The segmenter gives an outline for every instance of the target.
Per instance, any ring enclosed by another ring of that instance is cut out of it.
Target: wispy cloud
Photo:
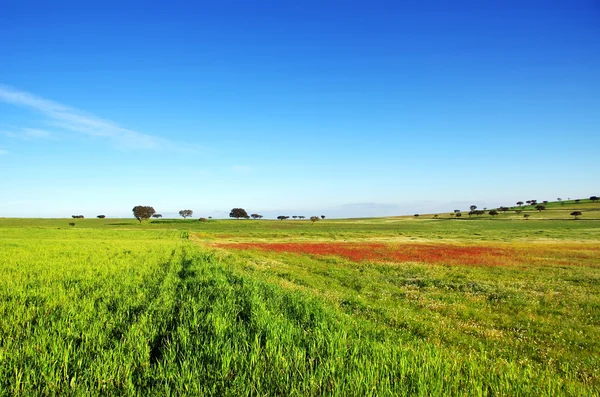
[[[0,85],[0,101],[31,110],[41,114],[46,117],[46,121],[55,126],[61,127],[70,131],[96,137],[108,139],[120,147],[153,149],[151,148],[197,150],[199,147],[180,146],[173,142],[166,139],[142,133],[122,127],[116,123],[84,112],[78,109],[36,96],[30,93],[18,90],[4,85]],[[28,132],[31,137],[36,134],[43,135],[42,130],[23,128],[22,131]]]
[[[4,131],[0,132],[1,134],[10,138],[19,139],[27,141],[38,140],[43,140],[54,139],[53,134],[45,130],[34,128],[20,128],[17,132],[11,131]]]

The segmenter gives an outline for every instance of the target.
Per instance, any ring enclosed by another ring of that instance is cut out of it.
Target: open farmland
[[[498,215],[451,219],[449,214],[373,219],[306,221],[227,220],[199,221],[163,220],[139,224],[133,219],[82,219],[71,228],[67,219],[0,219],[0,394],[5,395],[421,395],[596,395],[600,392],[600,225],[598,204],[586,202],[549,203],[545,211],[524,208],[532,216],[527,220],[513,211]],[[569,214],[574,208],[583,209],[583,218],[575,222]]]

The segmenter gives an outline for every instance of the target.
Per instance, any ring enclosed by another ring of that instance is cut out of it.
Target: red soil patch
[[[352,261],[403,262],[413,262],[436,263],[456,265],[471,265],[498,266],[515,264],[515,253],[513,249],[505,248],[474,246],[465,246],[422,244],[405,244],[391,245],[379,243],[222,243],[217,245],[224,248],[243,249],[257,249],[265,251],[296,253],[318,256],[325,256],[332,255],[344,257]]]

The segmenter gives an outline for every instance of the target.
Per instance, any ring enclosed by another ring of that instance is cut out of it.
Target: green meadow
[[[495,216],[443,213],[391,218],[302,220],[151,220],[140,224],[134,219],[0,219],[0,395],[112,395],[303,396],[332,395],[349,396],[448,395],[475,396],[594,396],[600,394],[600,204],[583,200],[548,203],[542,212],[531,206],[510,209]],[[579,221],[569,214],[582,211]]]

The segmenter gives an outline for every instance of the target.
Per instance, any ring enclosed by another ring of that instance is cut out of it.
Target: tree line
[[[134,216],[140,223],[144,220],[152,218],[159,219],[157,218],[162,218],[162,215],[157,213],[153,207],[138,205],[133,208],[132,211]],[[241,208],[234,208],[229,212],[229,217],[239,219],[262,219],[263,215],[255,213],[249,215],[245,209]],[[179,211],[179,215],[186,219],[193,216],[193,210],[186,209]],[[316,216],[312,216],[309,218],[313,223],[321,219],[325,219],[325,215],[321,215],[320,217]],[[278,220],[288,219],[291,217],[282,215],[277,217]],[[305,219],[305,216],[293,216],[293,219]],[[207,218],[201,217],[198,221],[207,221]],[[207,217],[210,219],[213,217]]]
[[[487,212],[492,218],[498,215],[500,212],[505,213],[511,210],[515,211],[516,214],[520,215],[527,206],[529,205],[539,212],[546,210],[546,207],[549,202],[545,200],[538,204],[538,200],[527,200],[525,201],[520,201],[516,202],[516,207],[510,208],[505,206],[501,206],[495,209],[491,209]],[[468,216],[471,217],[474,215],[478,217],[485,214],[488,208],[483,208],[483,210],[477,209],[477,205],[471,205],[469,209]],[[455,209],[453,213],[450,214],[450,217],[461,218],[462,214],[461,210]],[[574,211],[569,214],[576,220],[582,215],[582,211]],[[588,199],[594,203],[599,200],[598,196],[590,196]],[[561,206],[566,205],[562,198],[557,198],[557,201],[561,203]],[[581,204],[581,199],[574,199],[574,204]],[[530,217],[530,214],[525,213],[523,216],[526,220]],[[417,218],[421,215],[415,213],[413,217]],[[438,220],[439,215],[435,214],[433,217]]]
[[[147,206],[137,205],[132,210],[134,217],[140,222],[151,218],[158,219],[164,217],[160,214],[151,206]],[[536,200],[516,201],[516,207],[512,208],[515,213],[520,214],[527,205],[533,206],[534,209],[540,212],[545,211],[548,201],[544,201],[540,203]],[[262,219],[263,215],[256,213],[249,215],[245,209],[241,208],[234,208],[229,212],[229,217],[239,219]],[[467,214],[470,218],[474,215],[478,217],[486,213],[487,207],[482,210],[478,209],[477,205],[471,205]],[[494,209],[490,209],[488,213],[492,218],[498,215],[500,212],[505,213],[512,210],[504,205]],[[185,220],[193,216],[194,211],[189,209],[179,210],[179,214]],[[326,219],[324,214],[319,216],[312,216],[308,219],[314,223],[321,219]],[[456,209],[450,216],[456,218],[461,218],[462,214],[461,210]],[[574,211],[569,214],[577,220],[582,215],[582,211]],[[292,219],[304,220],[307,216],[299,215],[292,215]],[[286,220],[291,217],[287,215],[280,215],[275,218],[281,220]],[[588,198],[594,203],[599,200],[598,196],[592,196]],[[84,215],[71,215],[75,219],[83,219]],[[97,218],[104,219],[106,215],[97,215]],[[557,198],[557,201],[564,205],[562,198]],[[582,199],[575,199],[574,203],[579,204]],[[207,218],[201,217],[198,221],[207,221]],[[525,219],[529,218],[530,214],[523,214]],[[419,217],[419,214],[414,214],[415,219]],[[438,219],[438,214],[434,214],[434,218]],[[213,218],[209,216],[208,219]]]

